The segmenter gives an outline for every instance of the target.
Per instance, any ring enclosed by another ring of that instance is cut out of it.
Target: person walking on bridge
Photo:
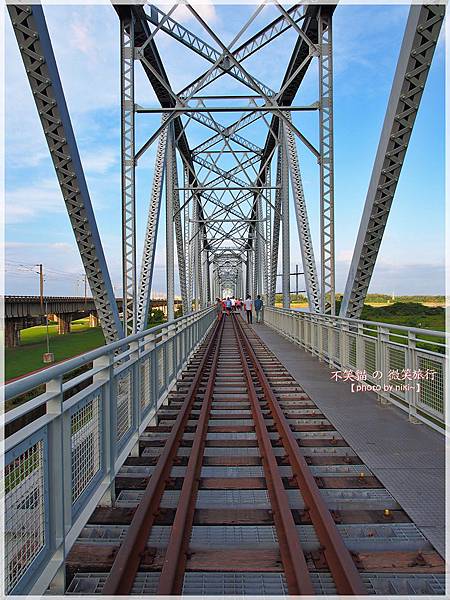
[[[258,323],[262,323],[263,306],[263,302],[260,295],[258,295],[254,303],[256,314],[256,322]]]
[[[217,318],[219,321],[222,317],[223,309],[223,304],[220,298],[216,298],[216,306],[215,306]]]
[[[252,309],[253,303],[250,295],[247,295],[246,299],[244,303],[244,307],[246,312],[247,319],[247,323],[252,324]]]

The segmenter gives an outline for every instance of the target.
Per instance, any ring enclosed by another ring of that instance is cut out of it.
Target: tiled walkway
[[[316,358],[264,325],[254,325],[255,331],[281,361],[343,436],[347,442],[358,454],[400,504],[437,550],[443,555],[445,551],[445,447],[444,436],[425,425],[418,425],[410,423],[406,414],[392,405],[384,406],[377,402],[375,394],[362,392],[352,393],[349,384],[341,381],[337,383],[330,378],[330,369]]]

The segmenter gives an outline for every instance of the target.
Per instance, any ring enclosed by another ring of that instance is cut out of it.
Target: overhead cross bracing
[[[284,155],[287,168],[296,169],[292,182],[297,221],[308,297],[312,310],[319,311],[322,306],[305,200],[302,196],[297,144],[316,158],[320,156],[319,141],[311,141],[301,132],[296,114],[321,112],[319,103],[293,106],[296,93],[312,60],[320,55],[319,31],[327,31],[331,39],[331,16],[335,7],[293,6],[287,10],[277,5],[252,7],[232,40],[224,40],[193,6],[174,6],[166,11],[155,6],[137,7],[116,5],[123,32],[134,31],[134,48],[122,50],[122,57],[128,51],[141,63],[161,106],[142,105],[134,99],[135,129],[152,118],[153,132],[135,151],[136,164],[128,164],[133,171],[152,144],[158,147],[150,211],[152,215],[159,213],[155,204],[161,203],[163,173],[160,166],[165,146],[166,209],[172,214],[176,233],[174,243],[167,245],[168,297],[174,294],[174,249],[176,245],[183,307],[203,306],[226,290],[235,295],[260,294],[272,303],[279,243],[274,237],[282,221],[283,239],[288,242],[289,218],[289,179],[277,180],[277,154]],[[124,287],[129,293],[128,329],[141,328],[145,322],[152,255],[156,234],[154,220],[149,218],[139,288],[135,286],[138,310],[137,324],[133,324],[133,291],[126,283],[126,274],[133,271],[133,256],[124,254]],[[170,43],[175,44],[177,60],[172,74],[164,59],[164,49]],[[189,64],[189,73],[199,71],[194,79],[185,76],[179,66]],[[129,109],[129,100],[123,96],[123,120]],[[284,243],[283,260],[289,262],[289,244]],[[122,59],[122,78],[127,77],[127,61]],[[190,12],[189,29],[180,10]],[[133,203],[133,198],[124,197],[124,210]],[[289,296],[289,281],[283,280],[285,295]],[[279,194],[284,195],[283,211],[278,206]],[[172,226],[168,226],[165,233],[173,240]],[[277,55],[276,68],[266,68]],[[124,148],[130,134],[124,128]],[[334,261],[332,248],[328,254]],[[174,80],[181,82],[176,89]]]

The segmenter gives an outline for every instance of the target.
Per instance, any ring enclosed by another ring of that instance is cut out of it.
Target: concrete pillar
[[[99,323],[98,315],[91,313],[89,315],[89,327],[92,328],[97,327]]]
[[[22,327],[22,323],[20,321],[13,319],[5,319],[5,346],[8,348],[17,347],[20,343],[20,331]]]
[[[62,313],[57,315],[58,319],[58,335],[62,335],[70,333],[70,326],[72,319],[72,314],[68,314]]]

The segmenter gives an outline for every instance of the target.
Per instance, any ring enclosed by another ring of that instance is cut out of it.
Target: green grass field
[[[441,331],[445,331],[445,309],[442,307],[431,307],[416,303],[395,303],[389,306],[381,307],[377,307],[365,305],[361,317],[363,319],[401,325],[407,327],[411,327]]]
[[[23,375],[46,366],[42,361],[43,353],[47,351],[46,340],[46,326],[37,326],[21,331],[21,346],[14,348],[5,348],[5,377],[6,381]],[[54,353],[56,362],[67,359],[105,344],[101,327],[90,328],[86,320],[73,321],[71,328],[71,334],[57,335],[57,325],[49,324],[50,352]]]

